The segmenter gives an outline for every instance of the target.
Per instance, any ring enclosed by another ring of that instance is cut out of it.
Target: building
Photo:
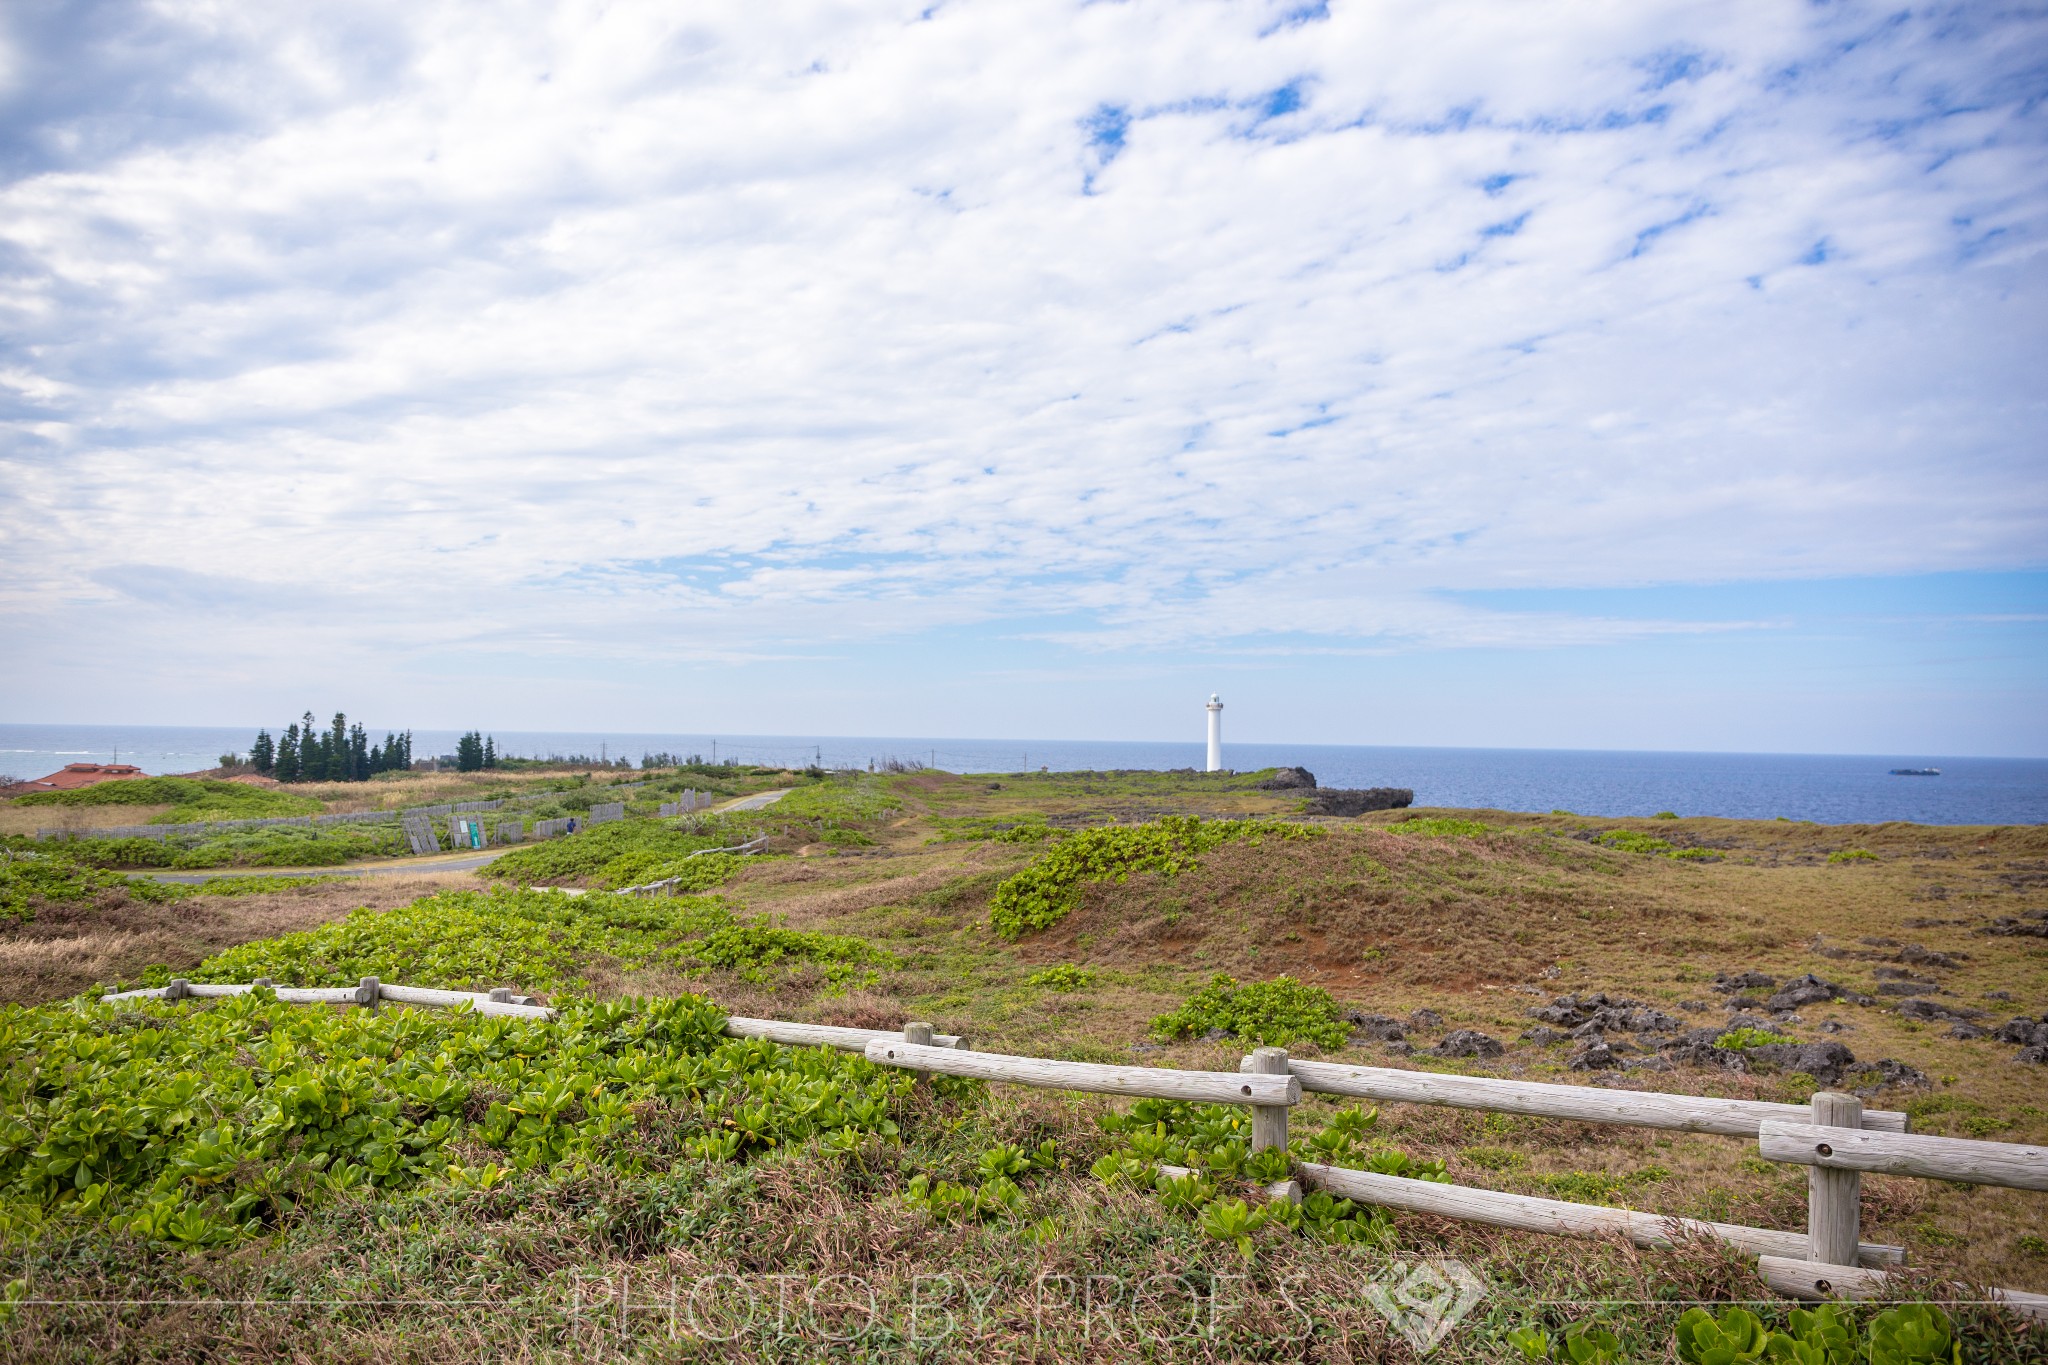
[[[17,796],[40,792],[73,790],[94,785],[105,781],[138,778],[148,776],[135,765],[112,763],[70,763],[58,771],[43,778],[18,783],[0,790],[0,795]]]

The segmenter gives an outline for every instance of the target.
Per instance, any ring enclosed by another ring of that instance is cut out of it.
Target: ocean
[[[1324,787],[1411,787],[1419,805],[1537,811],[1565,810],[1595,816],[1645,816],[1668,810],[1684,815],[1810,820],[1823,823],[2035,824],[2048,822],[2048,760],[1969,758],[1922,754],[1818,755],[1447,748],[1226,743],[1225,764],[1242,772],[1281,764],[1306,767]],[[894,758],[961,772],[1188,768],[1202,765],[1205,751],[1200,739],[1188,743],[607,733],[499,732],[499,751],[512,756],[587,755],[629,758],[661,752],[784,764],[864,767]],[[155,774],[211,768],[223,752],[245,752],[256,728],[0,725],[0,774],[36,778],[72,761],[124,760]],[[457,732],[415,729],[415,756],[452,753]],[[1891,776],[1897,767],[1939,768],[1939,777]]]

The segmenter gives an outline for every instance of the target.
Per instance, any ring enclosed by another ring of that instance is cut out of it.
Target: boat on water
[[[1906,776],[1941,776],[1941,770],[1937,768],[1896,768],[1889,770],[1889,775]]]

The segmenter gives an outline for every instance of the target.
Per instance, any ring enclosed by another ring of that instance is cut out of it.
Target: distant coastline
[[[1326,788],[1406,787],[1415,790],[1417,805],[1533,811],[1566,810],[1594,816],[1647,816],[1663,811],[1734,818],[1785,818],[1825,823],[2048,824],[2048,759],[1991,759],[1922,754],[1844,756],[1231,743],[1225,740],[1225,764],[1238,771],[1296,765],[1308,768]],[[930,763],[949,771],[1001,773],[1030,769],[1083,770],[1200,768],[1205,753],[1197,724],[1186,743],[607,732],[495,732],[503,753],[516,756],[579,753],[637,762],[643,752],[699,753],[751,763],[866,767],[870,760]],[[0,724],[0,773],[33,778],[73,760],[120,758],[154,774],[210,768],[222,752],[245,751],[257,727],[55,726]],[[415,728],[417,756],[452,753],[459,733]],[[1940,781],[1901,781],[1893,768],[1940,768]]]

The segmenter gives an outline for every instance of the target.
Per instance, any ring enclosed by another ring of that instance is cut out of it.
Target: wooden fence
[[[1748,1227],[1417,1180],[1296,1160],[1293,1179],[1268,1187],[1268,1197],[1299,1199],[1305,1186],[1377,1206],[1550,1235],[1623,1239],[1654,1248],[1687,1236],[1711,1236],[1758,1257],[1759,1274],[1774,1289],[1791,1297],[1869,1299],[1885,1295],[1885,1271],[1905,1263],[1903,1248],[1860,1240],[1860,1182],[1863,1171],[2048,1192],[2048,1148],[1911,1134],[1904,1113],[1865,1110],[1856,1096],[1822,1091],[1808,1106],[1446,1075],[1291,1059],[1283,1048],[1258,1048],[1229,1073],[1076,1062],[971,1051],[958,1036],[937,1034],[929,1023],[910,1023],[900,1032],[734,1017],[726,1019],[727,1034],[793,1046],[825,1046],[863,1054],[874,1065],[1027,1086],[1144,1098],[1245,1105],[1253,1111],[1252,1150],[1287,1150],[1289,1110],[1307,1093],[1753,1138],[1763,1159],[1809,1168],[1808,1226],[1804,1232]],[[280,1000],[376,1007],[380,1001],[421,1005],[467,1005],[481,1013],[552,1019],[555,1011],[503,988],[484,994],[395,986],[365,976],[356,988],[274,988]],[[231,996],[262,986],[195,984],[179,979],[162,988],[111,994],[105,1000]],[[2048,1321],[2048,1295],[2000,1289],[1992,1296],[2031,1318]]]

